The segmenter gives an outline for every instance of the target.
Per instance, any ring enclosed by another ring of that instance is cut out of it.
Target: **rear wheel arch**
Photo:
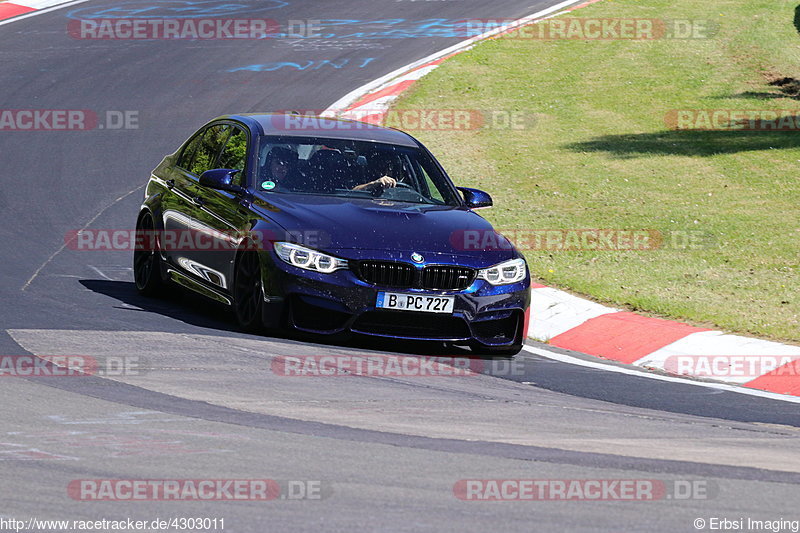
[[[144,238],[139,242],[139,231],[157,233],[156,219],[150,211],[145,209],[141,211],[136,224],[137,241],[134,251],[133,263],[134,279],[137,290],[144,295],[158,295],[165,287],[165,281],[162,276],[160,247],[158,240],[153,235]]]

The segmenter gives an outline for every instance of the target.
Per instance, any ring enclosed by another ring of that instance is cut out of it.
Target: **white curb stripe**
[[[381,114],[387,111],[390,105],[397,97],[397,95],[389,95],[372,101],[365,105],[349,109],[340,114],[340,118],[353,119],[358,120],[366,115]]]
[[[10,3],[34,9],[39,10],[66,3],[72,0],[12,0]]]
[[[528,336],[541,341],[548,341],[554,337],[579,326],[590,319],[607,314],[620,312],[620,310],[604,306],[600,304],[574,296],[566,292],[547,287],[532,290],[531,307],[531,321]]]
[[[393,102],[402,94],[402,91],[396,93],[387,95],[378,99],[373,100],[362,105],[349,108],[340,114],[340,118],[345,118],[358,120],[364,116],[365,110],[369,115],[385,113]],[[415,70],[392,81],[392,84],[385,87],[381,90],[388,90],[409,81],[416,81],[439,66],[437,65],[430,65]],[[331,116],[335,114],[329,111],[325,111],[322,116]]]
[[[800,358],[800,347],[781,344],[775,342],[727,334],[717,331],[705,331],[691,334],[634,362],[635,366],[645,366],[667,370],[673,373],[674,368],[667,369],[665,365],[667,358],[674,356],[745,356],[756,362],[760,356],[786,356]],[[724,379],[711,376],[702,376],[714,379],[719,379],[730,383],[744,384],[756,379],[759,375],[735,375],[743,371],[729,368],[730,375],[725,375]],[[720,368],[724,374],[729,372]]]
[[[62,3],[46,8],[19,15],[5,20],[0,20],[0,26],[12,23],[24,19],[39,15],[60,9],[87,2],[89,0],[75,0],[64,3],[60,0]],[[16,2],[9,2],[14,4],[21,5]]]
[[[753,389],[744,388],[737,385],[732,385],[721,383],[695,381],[684,378],[661,375],[635,369],[586,360],[526,345],[523,350],[553,360],[578,366],[639,377],[661,381],[690,385],[719,390],[791,403],[800,403],[800,397],[786,395]]]

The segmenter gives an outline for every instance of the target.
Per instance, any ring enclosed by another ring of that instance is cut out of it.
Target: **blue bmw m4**
[[[359,334],[389,338],[444,342],[467,346],[480,355],[508,356],[518,353],[524,344],[529,318],[530,276],[523,256],[474,210],[493,205],[487,192],[455,186],[432,154],[418,140],[400,131],[353,121],[275,114],[249,114],[221,116],[207,123],[153,170],[138,217],[134,266],[136,288],[145,295],[158,294],[167,283],[174,283],[231,307],[241,328],[253,331],[287,328],[322,335]]]

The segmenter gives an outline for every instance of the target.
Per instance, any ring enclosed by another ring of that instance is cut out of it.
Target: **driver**
[[[374,193],[378,193],[384,189],[396,187],[398,180],[392,175],[398,175],[395,171],[390,158],[379,158],[377,166],[373,174],[379,176],[372,181],[355,186],[352,190],[361,191],[366,191]]]
[[[262,169],[261,176],[261,188],[268,190],[280,185],[283,189],[291,189],[293,180],[297,168],[298,154],[288,148],[277,146],[272,148]]]

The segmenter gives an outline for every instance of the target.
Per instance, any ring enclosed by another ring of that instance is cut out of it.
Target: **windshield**
[[[256,188],[262,191],[351,197],[378,198],[402,202],[441,205],[459,205],[457,193],[450,182],[427,153],[418,148],[371,142],[335,139],[270,136],[262,136],[259,143],[259,161]]]

